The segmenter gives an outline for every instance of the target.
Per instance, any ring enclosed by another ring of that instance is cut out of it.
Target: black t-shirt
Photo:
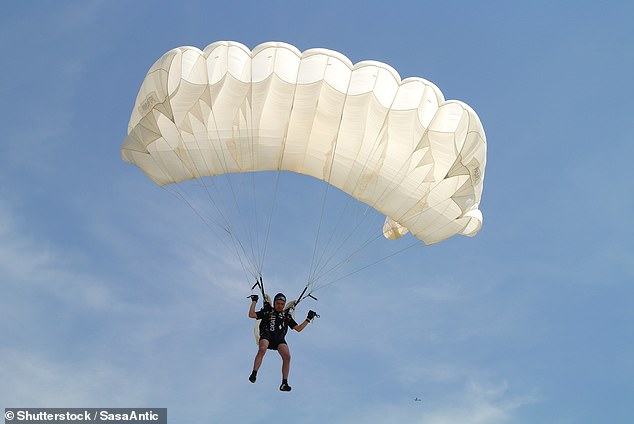
[[[256,313],[256,317],[261,320],[259,327],[261,336],[268,335],[275,341],[283,341],[289,327],[292,329],[299,324],[295,321],[288,311],[276,312],[275,311],[267,312],[261,310]]]

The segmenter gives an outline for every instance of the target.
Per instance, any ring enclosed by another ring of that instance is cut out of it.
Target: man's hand
[[[254,295],[247,296],[254,302],[257,302],[259,298],[259,296],[254,294]]]
[[[271,312],[273,309],[271,305],[267,302],[265,300],[263,307],[263,311],[266,313]]]
[[[319,315],[314,311],[310,310],[308,313],[307,317],[307,321],[310,322],[316,317],[319,318]]]

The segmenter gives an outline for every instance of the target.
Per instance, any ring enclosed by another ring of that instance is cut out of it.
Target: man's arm
[[[249,310],[248,317],[250,318],[257,319],[257,316],[255,310],[258,298],[258,296],[256,295],[252,295],[251,297],[252,301]]]
[[[298,332],[301,332],[311,321],[317,314],[311,310],[308,314],[307,318],[300,324],[296,325],[293,329]]]
[[[309,323],[308,319],[306,319],[306,320],[294,327],[293,329],[298,332],[301,332]]]

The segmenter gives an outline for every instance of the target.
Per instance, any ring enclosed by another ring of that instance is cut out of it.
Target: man
[[[258,299],[258,295],[250,295],[252,302],[248,313],[249,318],[259,319],[261,320],[259,328],[260,333],[259,348],[254,361],[253,371],[248,380],[255,384],[257,376],[257,372],[261,365],[262,361],[267,349],[277,350],[282,358],[282,383],[280,387],[280,391],[290,391],[291,389],[287,381],[290,368],[290,352],[287,344],[284,338],[289,327],[300,333],[317,314],[313,311],[309,311],[308,315],[305,321],[299,325],[291,316],[289,311],[285,311],[286,297],[281,293],[277,293],[274,298],[274,304],[272,308],[265,300],[264,306],[260,311],[255,312],[256,303]]]

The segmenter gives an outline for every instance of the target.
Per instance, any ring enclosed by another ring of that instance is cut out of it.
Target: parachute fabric
[[[479,118],[469,106],[459,101],[446,101],[437,86],[421,78],[401,78],[393,68],[381,62],[365,61],[353,65],[343,54],[328,49],[311,49],[302,53],[290,44],[272,42],[259,45],[251,51],[240,43],[224,41],[210,44],[202,51],[191,46],[172,49],[156,62],[147,74],[137,97],[121,152],[124,160],[135,164],[159,186],[219,174],[265,171],[288,171],[312,176],[336,187],[387,216],[388,238],[408,231],[429,245],[458,234],[474,236],[483,224],[480,204],[486,160],[486,138]]]

